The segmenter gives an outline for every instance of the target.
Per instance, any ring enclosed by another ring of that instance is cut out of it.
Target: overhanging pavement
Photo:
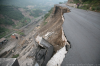
[[[66,55],[65,60],[64,58],[62,65],[60,66],[70,66],[68,65],[73,66],[71,65],[77,66],[81,65],[85,66],[89,64],[89,65],[93,66],[95,65],[100,66],[100,13],[98,13],[90,11],[83,10],[67,6],[63,5],[60,6],[67,7],[72,11],[68,13],[66,13],[64,14],[65,22],[64,20],[63,29],[65,34],[67,38],[71,43],[71,47]]]

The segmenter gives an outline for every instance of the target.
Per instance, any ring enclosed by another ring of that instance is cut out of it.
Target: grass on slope
[[[73,0],[75,1],[72,3],[77,3],[75,4],[79,3],[83,6],[78,7],[81,9],[87,10],[98,11],[99,13],[100,9],[100,0],[82,0],[81,2],[78,0]]]
[[[12,6],[0,5],[0,14],[2,14],[5,18],[5,16],[11,18],[12,19],[19,20],[23,18],[24,17],[20,11],[19,12],[18,7]]]

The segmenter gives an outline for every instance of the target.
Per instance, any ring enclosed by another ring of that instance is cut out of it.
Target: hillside
[[[60,2],[67,1],[65,0],[0,0],[0,4],[12,5],[21,6],[25,6],[23,7],[30,5],[39,5],[37,6],[43,5],[41,6],[46,5],[48,6],[51,5],[54,6],[52,5],[59,3]]]
[[[4,37],[7,33],[8,34],[14,30],[12,29],[16,29],[21,27],[29,23],[30,21],[30,19],[29,18],[25,18],[21,11],[20,12],[19,7],[11,6],[4,5],[0,5],[0,38]],[[26,21],[26,22],[25,23],[25,21]]]
[[[70,11],[69,9],[65,7],[66,8],[62,7],[61,7],[57,5],[55,5],[54,8],[51,9],[44,17],[44,21],[41,25],[41,27],[37,32],[35,37],[38,36],[40,36],[44,38],[50,43],[54,46],[54,52],[55,52],[63,47],[65,43],[66,42],[64,38],[61,37],[64,35],[63,32],[62,23],[63,25],[63,19],[64,19],[62,15],[67,12],[71,12]]]
[[[20,7],[23,7],[32,6],[36,9],[43,9],[47,11],[51,9],[50,8],[54,6],[54,4],[58,4],[59,2],[63,2],[67,0],[0,0],[0,4],[5,5],[12,5]]]
[[[80,4],[79,8],[82,9],[86,10],[90,10],[98,12],[100,12],[100,0],[68,0],[68,3],[72,4],[76,3],[75,4],[79,3]]]

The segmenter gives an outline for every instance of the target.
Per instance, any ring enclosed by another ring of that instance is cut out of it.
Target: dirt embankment
[[[51,15],[44,21],[48,23],[44,26],[42,27],[41,28],[36,34],[36,37],[38,35],[44,38],[50,43],[54,46],[55,52],[60,49],[65,45],[65,40],[62,39],[63,32],[62,31],[62,27],[63,21],[62,16],[65,12],[66,13],[71,11],[66,7],[62,7],[57,5],[55,5],[51,14]]]

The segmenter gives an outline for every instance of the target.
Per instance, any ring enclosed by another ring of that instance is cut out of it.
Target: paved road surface
[[[90,64],[92,66],[96,66],[97,63],[97,66],[100,66],[100,13],[98,13],[90,11],[83,10],[67,6],[65,7],[67,7],[72,10],[71,11],[70,13],[66,13],[64,14],[65,20],[63,26],[64,31],[67,38],[71,43],[71,49],[69,49],[68,53],[66,55],[65,60],[64,58],[62,65],[60,66],[90,66],[87,64]],[[64,6],[63,4],[62,6]]]

